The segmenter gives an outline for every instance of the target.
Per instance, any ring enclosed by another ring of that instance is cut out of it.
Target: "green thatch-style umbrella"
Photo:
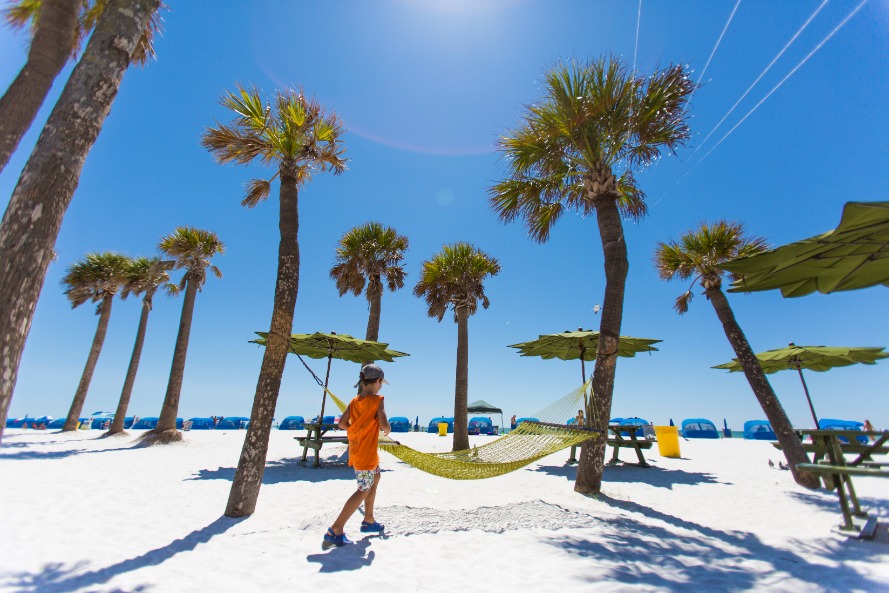
[[[540,335],[536,340],[508,346],[519,349],[521,356],[539,356],[544,359],[581,360],[582,376],[582,381],[586,382],[586,377],[584,361],[590,361],[595,360],[599,341],[599,331],[578,329],[577,331],[566,331],[561,333]],[[638,352],[658,350],[651,345],[663,340],[619,336],[617,356],[632,357]]]
[[[818,427],[818,421],[806,383],[802,373],[803,369],[822,372],[835,367],[847,366],[859,363],[866,364],[875,364],[877,360],[889,357],[889,353],[883,352],[884,347],[846,347],[800,346],[790,343],[787,348],[776,349],[756,354],[761,366],[767,375],[783,370],[794,370],[798,371],[816,428]],[[732,372],[738,372],[743,370],[737,359],[711,368],[726,369]]]
[[[361,364],[372,361],[381,361],[392,362],[394,358],[408,356],[409,354],[388,349],[388,344],[379,342],[357,339],[347,334],[327,333],[317,332],[313,334],[292,334],[290,341],[290,352],[299,356],[305,355],[317,359],[328,358],[326,375],[323,388],[321,412],[318,418],[320,424],[323,420],[325,403],[332,359],[336,358]],[[256,332],[261,338],[251,341],[258,344],[265,345],[268,336],[268,332]]]
[[[850,202],[845,205],[839,227],[823,234],[779,247],[769,251],[723,264],[724,269],[745,276],[732,284],[728,292],[747,292],[780,289],[784,297],[799,297],[817,291],[825,294],[880,285],[889,286],[889,202]]]

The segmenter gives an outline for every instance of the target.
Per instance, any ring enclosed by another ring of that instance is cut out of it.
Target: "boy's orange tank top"
[[[349,442],[349,464],[357,470],[373,470],[379,465],[378,444],[380,427],[377,415],[383,396],[377,395],[360,397],[356,396],[349,404],[350,416],[350,424],[347,430]]]

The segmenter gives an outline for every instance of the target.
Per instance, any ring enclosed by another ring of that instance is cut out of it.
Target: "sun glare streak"
[[[737,1],[721,33],[714,46],[697,82],[699,86],[701,81],[725,34],[736,12],[740,5],[741,0],[737,0]]]
[[[816,16],[828,2],[830,0],[824,0],[810,16],[800,28],[754,81],[708,134],[694,152],[698,152],[700,149],[749,93],[758,83],[762,78],[808,26]]]
[[[824,45],[828,41],[840,30],[844,27],[846,23],[860,11],[869,0],[864,0],[848,15],[801,61],[762,99],[728,132],[700,160],[698,163],[702,162],[730,135],[778,89]]]
[[[638,48],[639,33],[641,18],[642,0],[639,0],[638,6],[637,17],[637,21],[635,41],[634,51],[633,68],[633,72],[636,73],[636,68]]]

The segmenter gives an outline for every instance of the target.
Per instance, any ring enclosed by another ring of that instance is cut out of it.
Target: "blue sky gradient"
[[[427,316],[423,301],[410,294],[422,263],[448,243],[466,240],[500,260],[502,273],[485,284],[492,306],[470,318],[469,399],[485,399],[520,417],[533,414],[580,384],[579,362],[523,358],[507,345],[578,327],[599,329],[593,306],[603,300],[604,272],[596,220],[571,214],[558,221],[547,244],[533,243],[520,223],[502,225],[488,206],[487,191],[505,172],[494,144],[541,94],[542,73],[559,60],[615,54],[647,74],[673,63],[687,63],[703,84],[691,101],[692,143],[638,175],[651,211],[641,222],[625,222],[630,264],[622,334],[661,339],[660,351],[618,361],[613,416],[640,416],[661,425],[689,417],[726,418],[733,429],[763,414],[743,376],[709,368],[735,357],[710,304],[700,295],[682,318],[672,310],[673,300],[689,286],[659,280],[651,261],[658,241],[673,240],[702,221],[738,220],[776,246],[835,228],[845,201],[888,201],[889,4],[882,2],[742,2],[726,28],[736,2],[602,2],[519,0],[264,2],[170,2],[155,61],[127,73],[64,221],[21,364],[9,417],[67,414],[98,321],[90,305],[71,310],[59,282],[66,268],[89,252],[112,250],[135,256],[154,254],[159,239],[181,224],[217,231],[228,252],[215,260],[225,277],[211,278],[198,296],[180,406],[181,416],[249,415],[262,352],[247,340],[269,327],[278,241],[276,185],[271,200],[251,210],[240,206],[246,181],[274,173],[259,166],[219,166],[199,144],[205,127],[231,118],[217,100],[237,83],[256,86],[270,98],[276,88],[301,87],[343,118],[349,165],[343,176],[318,175],[300,191],[301,278],[293,332],[333,331],[364,337],[367,315],[365,299],[339,295],[328,276],[339,237],[353,226],[375,219],[409,237],[407,286],[384,296],[380,339],[412,355],[387,366],[389,414],[424,419],[452,415],[457,329],[449,316],[440,323]],[[889,346],[885,288],[874,289],[784,300],[778,292],[728,296],[755,352],[795,344]],[[807,375],[818,415],[889,424],[889,362]],[[181,303],[158,296],[129,410],[141,416],[158,415],[169,374]],[[115,303],[107,337],[83,412],[116,408],[140,314],[137,298]],[[286,368],[276,416],[318,414],[321,391],[294,356]],[[4,207],[70,70],[60,75],[37,121],[0,178],[0,198]],[[794,425],[811,425],[798,376],[787,371],[769,377]],[[5,89],[25,61],[26,35],[0,30],[0,81]],[[813,20],[705,144],[707,135],[822,3]],[[354,364],[334,362],[330,389],[346,397],[358,373]],[[319,375],[325,364],[309,361]]]

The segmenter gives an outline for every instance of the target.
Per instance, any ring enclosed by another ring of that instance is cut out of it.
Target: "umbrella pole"
[[[323,424],[324,412],[325,404],[326,400],[326,396],[328,385],[332,359],[332,355],[328,357],[328,362],[325,380],[324,386],[324,390],[322,396],[322,400],[321,413],[318,421],[319,425]]]
[[[810,410],[815,423],[815,430],[819,427],[818,421],[807,386],[802,373],[801,367],[797,368],[801,380]]]

